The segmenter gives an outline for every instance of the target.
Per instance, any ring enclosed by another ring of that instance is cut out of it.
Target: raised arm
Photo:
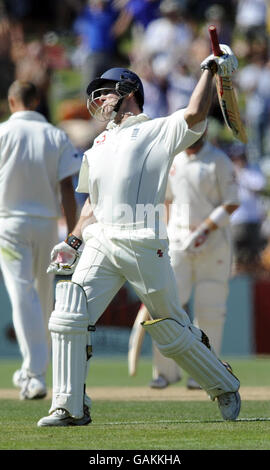
[[[192,94],[188,105],[185,112],[184,116],[189,128],[191,128],[198,123],[206,119],[207,118],[212,101],[213,95],[213,76],[211,70],[204,70]]]

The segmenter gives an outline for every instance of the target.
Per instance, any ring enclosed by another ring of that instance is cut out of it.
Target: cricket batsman
[[[54,248],[49,270],[58,273],[70,272],[75,265],[71,281],[57,283],[55,307],[49,321],[52,343],[53,391],[49,415],[40,419],[37,426],[66,426],[86,425],[91,422],[90,411],[91,401],[84,390],[91,351],[91,339],[96,323],[123,284],[128,281],[147,308],[152,320],[144,322],[143,326],[149,333],[162,354],[173,359],[195,379],[213,400],[217,399],[221,414],[225,420],[235,420],[239,414],[241,401],[239,392],[240,382],[224,365],[212,350],[206,334],[194,326],[181,306],[176,283],[168,252],[168,240],[160,209],[164,200],[169,171],[175,155],[190,146],[205,132],[207,115],[212,101],[212,84],[213,78],[211,67],[215,60],[220,74],[232,75],[237,66],[237,61],[232,51],[221,58],[209,58],[209,67],[205,66],[187,107],[166,117],[152,120],[143,113],[144,91],[140,78],[129,69],[119,68],[109,69],[100,77],[90,82],[87,89],[89,110],[92,116],[108,122],[107,128],[95,140],[92,147],[85,153],[80,173],[77,191],[89,193],[78,222],[69,236]],[[78,250],[84,241],[83,253],[78,258]]]

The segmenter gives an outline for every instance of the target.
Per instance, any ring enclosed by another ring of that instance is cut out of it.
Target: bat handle
[[[216,28],[214,25],[210,25],[212,26],[209,26],[208,30],[210,37],[211,45],[214,56],[222,56],[223,54],[223,53],[220,48]]]

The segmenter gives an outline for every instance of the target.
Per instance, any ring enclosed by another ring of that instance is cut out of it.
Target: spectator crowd
[[[270,123],[270,9],[268,0],[53,0],[35,2],[31,0],[0,0],[0,59],[2,74],[0,86],[0,120],[6,119],[5,99],[8,87],[16,79],[31,80],[39,88],[41,95],[39,110],[47,119],[65,130],[82,153],[89,146],[101,129],[85,112],[86,84],[111,66],[128,66],[142,78],[146,98],[144,112],[153,118],[166,115],[186,106],[200,74],[200,62],[211,52],[208,31],[209,24],[216,24],[221,44],[230,44],[238,59],[240,67],[233,78],[240,105],[241,114],[248,133],[248,142],[245,146],[237,143],[225,126],[216,95],[210,112],[208,137],[211,142],[224,150],[231,158],[236,167],[242,205],[232,219],[234,238],[236,269],[254,272],[260,269],[261,258],[270,238],[268,218],[270,214],[268,188],[270,149],[269,129]],[[52,86],[58,70],[74,71],[80,78],[75,99],[63,90],[56,114],[51,99]],[[250,251],[243,255],[243,247]]]

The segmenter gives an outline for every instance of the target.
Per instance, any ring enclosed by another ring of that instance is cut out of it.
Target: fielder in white
[[[0,125],[0,179],[1,183],[0,200],[0,266],[11,303],[14,328],[23,359],[21,369],[14,373],[13,382],[20,390],[20,399],[42,398],[47,394],[45,376],[49,360],[49,349],[50,339],[48,329],[48,319],[52,309],[54,296],[53,287],[53,275],[47,275],[46,271],[50,258],[51,251],[58,239],[58,218],[62,215],[61,202],[70,228],[76,221],[76,206],[71,176],[79,171],[80,163],[77,152],[64,132],[51,125],[41,114],[35,111],[38,101],[38,91],[32,83],[16,81],[9,87],[8,98],[11,115],[9,119]]]
[[[53,250],[50,270],[65,272],[65,265],[75,264],[77,251],[83,239],[85,245],[70,282],[59,282],[56,288],[56,303],[49,322],[52,335],[53,367],[53,388],[50,414],[39,421],[37,426],[54,426],[85,425],[91,422],[89,409],[91,402],[85,391],[88,360],[91,354],[91,335],[96,323],[114,296],[125,282],[129,281],[148,310],[153,320],[145,322],[143,326],[148,331],[164,355],[173,359],[199,382],[213,400],[217,398],[220,410],[224,419],[236,420],[240,410],[239,380],[229,371],[210,348],[206,335],[194,326],[180,304],[175,279],[168,254],[168,243],[166,229],[159,220],[160,210],[165,197],[168,175],[174,156],[195,142],[205,132],[207,115],[212,99],[212,68],[217,66],[219,73],[231,74],[237,68],[237,61],[231,50],[225,46],[226,54],[221,59],[210,56],[203,64],[203,72],[186,109],[178,111],[168,117],[150,120],[142,111],[144,98],[143,86],[138,76],[129,70],[120,68],[112,68],[90,83],[87,90],[89,96],[88,109],[94,117],[109,121],[107,128],[95,140],[92,148],[86,152],[80,173],[78,191],[89,191],[89,198],[86,202],[79,220],[71,235]],[[73,258],[67,263],[65,254]]]
[[[194,324],[206,333],[217,355],[221,353],[222,338],[226,313],[226,303],[229,289],[228,284],[231,273],[232,247],[230,221],[230,215],[239,207],[238,189],[234,167],[230,159],[224,152],[207,141],[205,134],[197,142],[175,157],[170,172],[166,196],[167,205],[170,213],[168,225],[169,251],[178,289],[180,300],[183,307],[187,304],[194,290]],[[179,380],[181,376],[179,366],[173,361],[162,356],[159,351],[154,345],[153,350],[153,380],[149,385],[154,388],[162,388]],[[188,388],[199,388],[198,384],[190,377],[187,383]]]

